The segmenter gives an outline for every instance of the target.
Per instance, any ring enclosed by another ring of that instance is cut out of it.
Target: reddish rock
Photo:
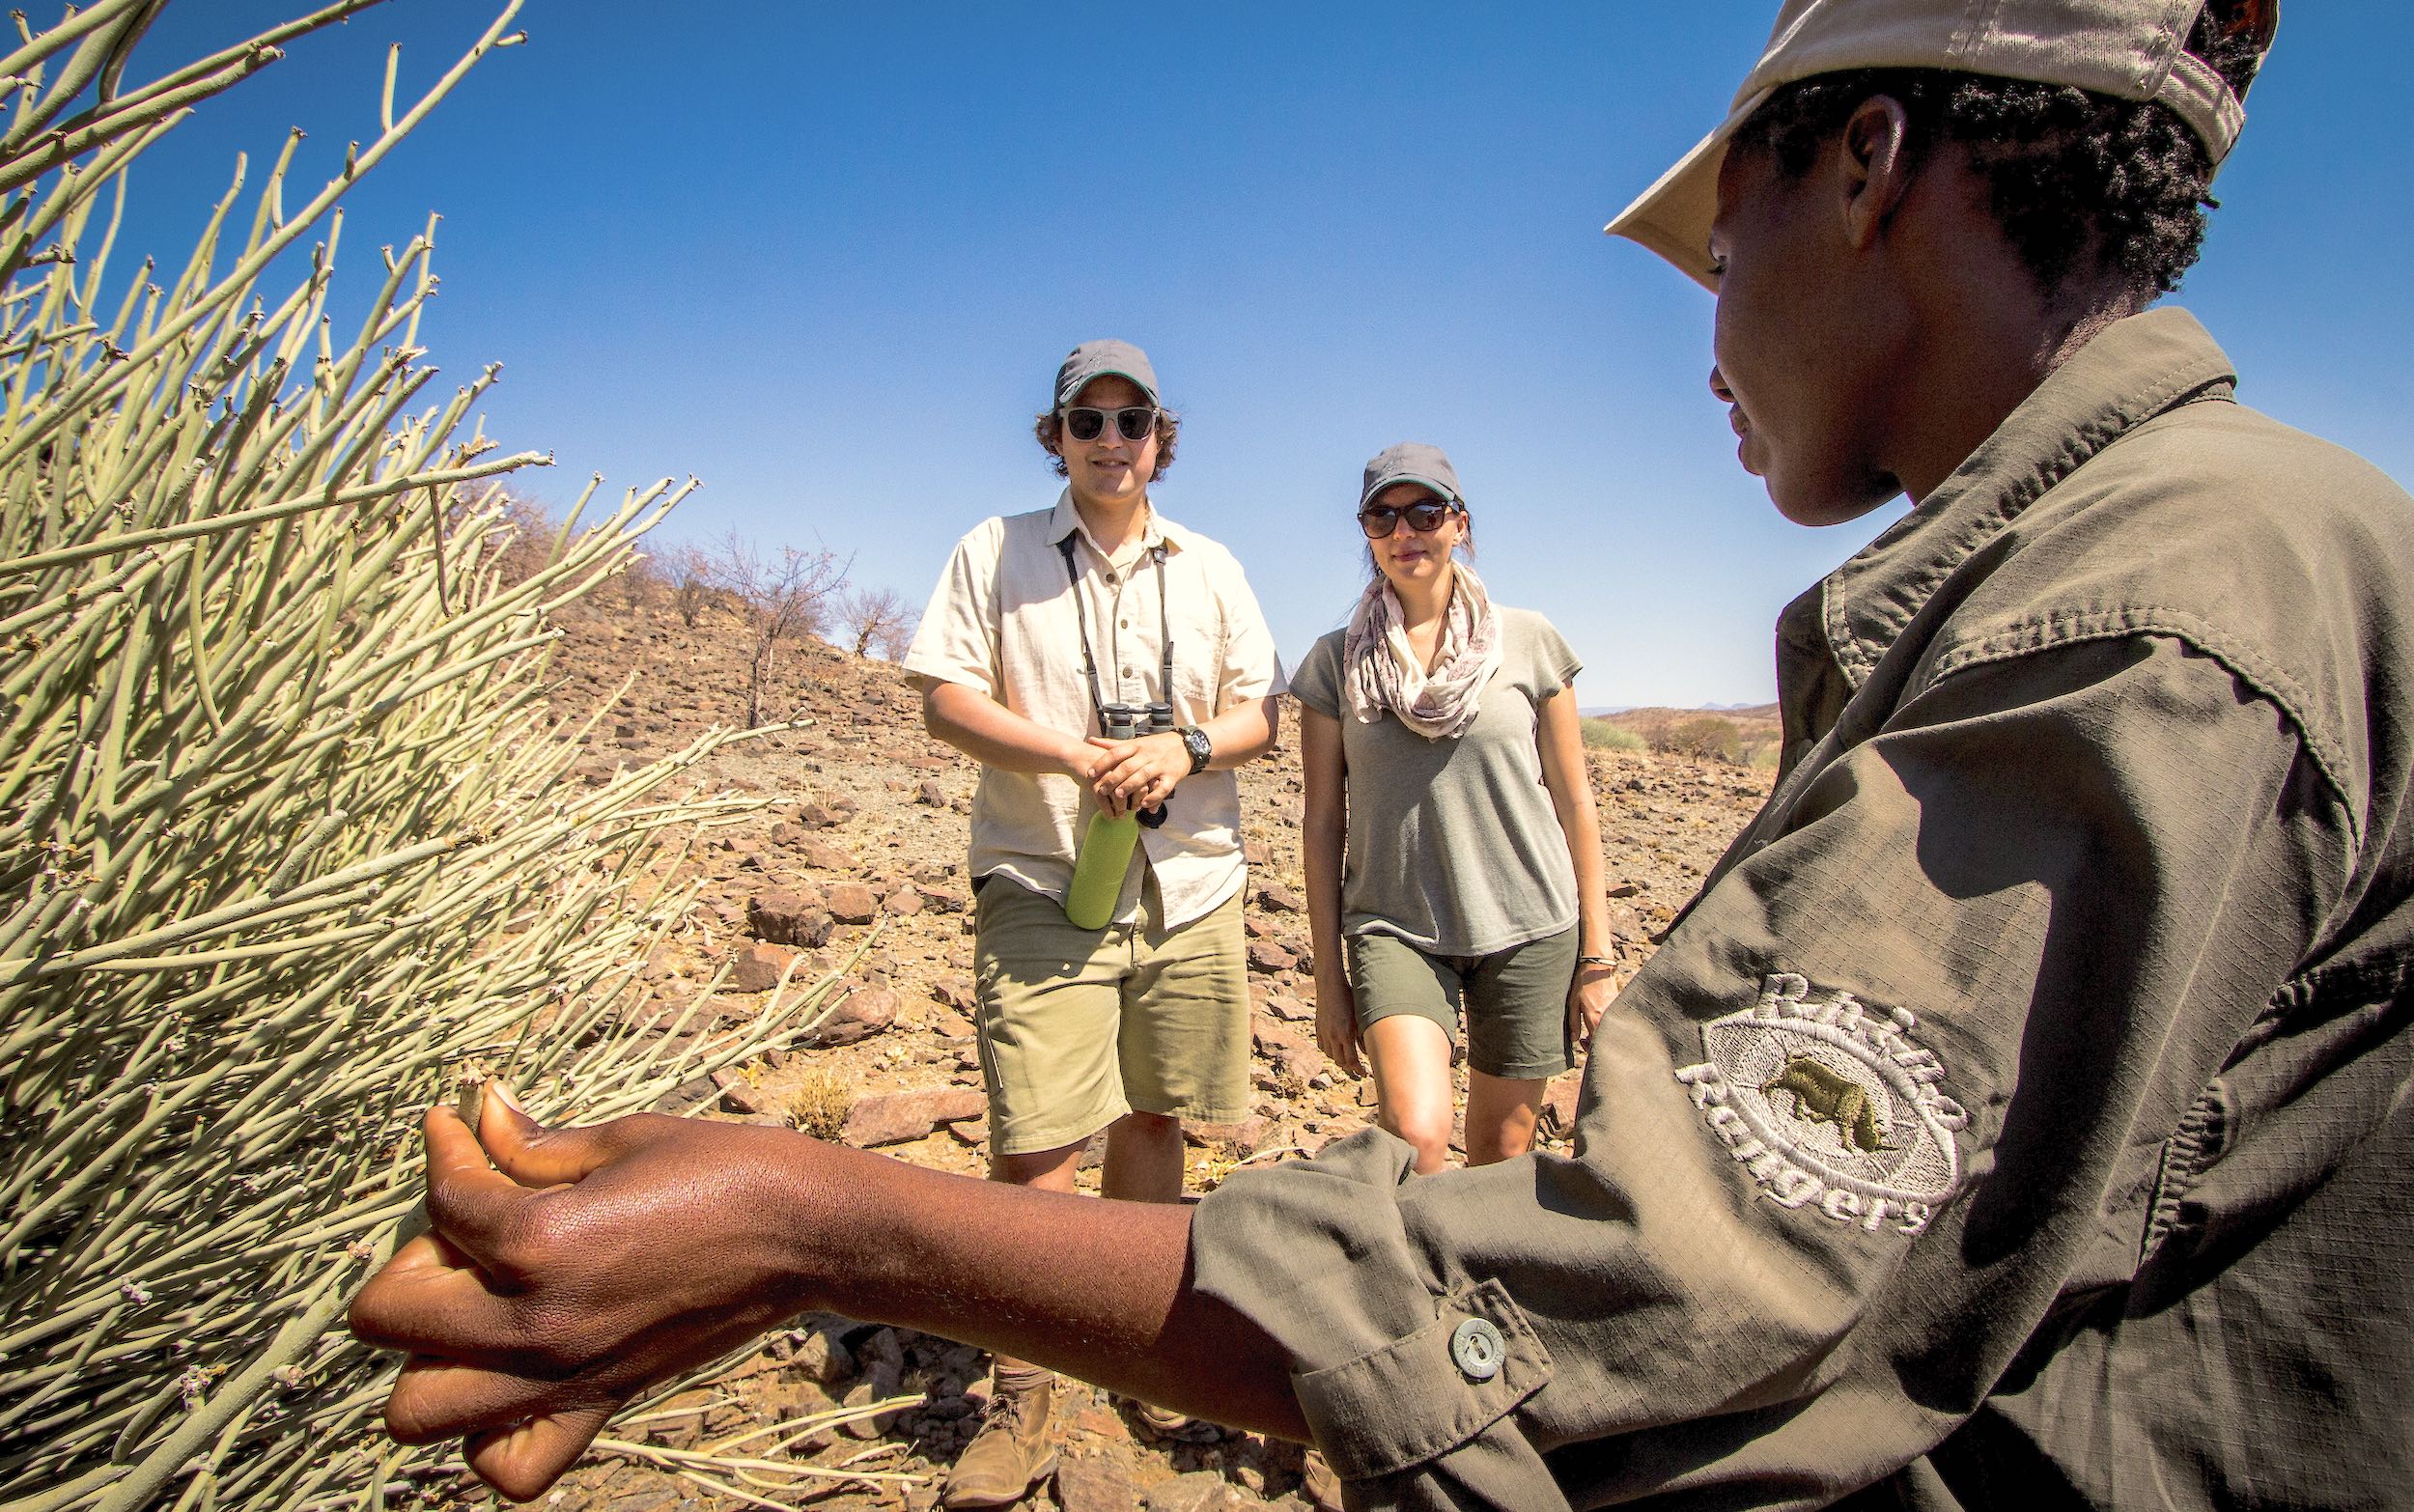
[[[852,992],[816,1029],[816,1042],[826,1047],[855,1043],[884,1030],[895,1022],[898,1005],[895,994],[886,988],[867,987]]]
[[[976,1033],[974,1022],[966,1016],[951,1009],[943,1009],[931,1020],[931,1027],[941,1036],[952,1039],[969,1039]]]
[[[1245,839],[1242,847],[1245,863],[1251,867],[1271,865],[1271,854],[1269,848],[1261,841],[1253,839]]]
[[[946,807],[947,796],[940,784],[936,779],[924,779],[919,785],[916,792],[916,800],[921,804],[933,807]]]
[[[1119,1457],[1101,1455],[1061,1459],[1055,1476],[1055,1499],[1062,1512],[1129,1512],[1139,1503],[1127,1468]]]
[[[895,917],[911,917],[921,912],[924,907],[924,900],[921,894],[912,886],[902,886],[887,894],[882,901],[882,906],[886,912]]]
[[[1244,915],[1244,934],[1250,938],[1274,938],[1279,932],[1281,927],[1270,919],[1254,913]]]
[[[1305,914],[1305,902],[1297,892],[1278,882],[1267,882],[1259,887],[1256,900],[1270,911],[1288,914]]]
[[[1265,1117],[1254,1114],[1239,1124],[1212,1124],[1185,1122],[1181,1129],[1186,1141],[1195,1146],[1212,1149],[1220,1148],[1238,1155],[1249,1155],[1264,1145],[1270,1127]]]
[[[1275,972],[1292,968],[1297,964],[1294,956],[1282,946],[1271,940],[1260,939],[1249,942],[1247,948],[1247,959],[1249,969],[1264,972]]]
[[[808,837],[796,847],[799,857],[809,867],[825,871],[853,872],[860,865],[857,858],[848,852],[825,840]]]
[[[972,983],[968,977],[949,977],[932,985],[931,994],[935,1001],[959,1013],[969,1014],[975,1010],[977,1001]]]
[[[788,946],[767,942],[756,942],[740,951],[728,983],[735,992],[759,993],[772,989],[799,952]]]
[[[1304,1082],[1329,1068],[1329,1063],[1317,1044],[1309,1036],[1275,1023],[1262,1022],[1253,1026],[1253,1039],[1257,1050],[1294,1078]]]
[[[971,1088],[945,1087],[875,1094],[857,1099],[849,1109],[842,1127],[842,1137],[852,1145],[866,1148],[921,1138],[941,1126],[982,1116],[988,1107],[985,1093]]]
[[[950,886],[930,882],[917,883],[918,889],[930,907],[940,912],[955,913],[964,911],[968,906],[968,897],[964,891]]]
[[[1546,1126],[1555,1134],[1565,1135],[1571,1132],[1574,1126],[1584,1072],[1578,1070],[1568,1072],[1552,1080],[1547,1088],[1542,1110]]]
[[[1264,1004],[1266,1011],[1279,1019],[1292,1022],[1313,1022],[1315,1009],[1290,994],[1277,993],[1267,995]]]
[[[806,829],[825,829],[844,823],[848,814],[833,804],[816,800],[807,800],[800,804],[795,821]]]
[[[747,903],[747,926],[759,938],[776,943],[806,948],[818,947],[827,941],[834,924],[819,892],[809,889],[775,889],[756,894]]]
[[[733,1067],[724,1067],[712,1073],[712,1080],[720,1091],[720,1105],[723,1109],[734,1113],[753,1115],[765,1113],[767,1108],[757,1088]]]
[[[865,924],[871,922],[879,911],[880,904],[877,896],[869,885],[856,882],[834,883],[827,892],[827,906],[831,915],[840,922],[851,924]]]
[[[1142,1504],[1147,1512],[1223,1512],[1241,1505],[1236,1492],[1217,1470],[1199,1470],[1180,1475],[1150,1488]]]

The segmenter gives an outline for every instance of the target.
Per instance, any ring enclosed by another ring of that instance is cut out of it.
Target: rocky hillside
[[[685,864],[704,886],[696,915],[646,966],[655,1010],[684,1010],[717,971],[730,969],[710,1009],[727,1019],[751,1017],[784,971],[802,983],[827,977],[838,1005],[814,1043],[682,1089],[681,1110],[791,1125],[932,1167],[973,1174],[986,1169],[985,1108],[973,1038],[966,828],[975,765],[922,733],[918,698],[896,668],[814,643],[783,651],[765,707],[811,721],[724,749],[709,762],[707,781],[767,799],[759,817],[716,834]],[[702,1481],[815,1508],[928,1507],[978,1417],[982,1361],[972,1351],[919,1334],[812,1316],[727,1376],[612,1430],[628,1447],[595,1457],[553,1493],[552,1506],[651,1512],[748,1504]],[[1312,970],[1300,864],[1301,781],[1295,744],[1240,775],[1250,881],[1246,911],[1255,1047],[1253,1112],[1242,1125],[1190,1130],[1193,1190],[1209,1189],[1237,1165],[1298,1158],[1366,1124],[1372,1088],[1331,1068],[1314,1044]],[[565,732],[628,680],[628,693],[593,727],[580,770],[599,779],[618,763],[664,754],[713,724],[743,720],[745,681],[737,625],[713,608],[690,630],[663,605],[574,610],[555,667]],[[1765,794],[1768,772],[1638,752],[1592,751],[1622,980],[1649,955],[1651,932],[1670,919]],[[1156,1442],[1099,1393],[1069,1382],[1058,1403],[1065,1459],[1053,1485],[1025,1505],[1085,1512],[1301,1506],[1298,1450],[1243,1434],[1205,1443]],[[752,1455],[820,1468],[799,1490],[759,1468],[750,1485],[725,1462]],[[1545,1137],[1562,1140],[1576,1087],[1573,1074],[1554,1088]],[[909,1399],[834,1426],[775,1433],[778,1424]],[[424,1488],[438,1502],[480,1498],[458,1478]],[[1095,1156],[1081,1181],[1096,1190]]]

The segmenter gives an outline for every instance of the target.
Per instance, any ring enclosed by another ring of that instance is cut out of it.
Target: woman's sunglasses
[[[1389,505],[1368,505],[1359,512],[1358,518],[1366,537],[1371,540],[1385,539],[1393,534],[1402,518],[1418,533],[1430,533],[1440,528],[1458,506],[1443,501],[1422,501],[1402,508]]]
[[[1111,410],[1091,406],[1072,406],[1062,411],[1065,432],[1076,441],[1089,442],[1100,438],[1110,420],[1122,440],[1137,442],[1145,439],[1156,427],[1158,410],[1151,406],[1130,406]]]

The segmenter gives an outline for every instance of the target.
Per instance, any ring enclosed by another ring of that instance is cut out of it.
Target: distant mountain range
[[[1579,713],[1581,716],[1604,718],[1643,712],[1677,714],[1708,713],[1738,714],[1754,719],[1777,719],[1779,708],[1774,703],[1760,704],[1739,703],[1706,703],[1684,709],[1676,709],[1664,706],[1625,706],[1580,708]]]

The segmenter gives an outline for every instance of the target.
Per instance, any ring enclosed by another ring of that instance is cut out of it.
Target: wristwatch
[[[1190,774],[1195,774],[1208,768],[1213,756],[1213,748],[1209,739],[1201,728],[1194,726],[1181,726],[1176,730],[1190,757]]]

